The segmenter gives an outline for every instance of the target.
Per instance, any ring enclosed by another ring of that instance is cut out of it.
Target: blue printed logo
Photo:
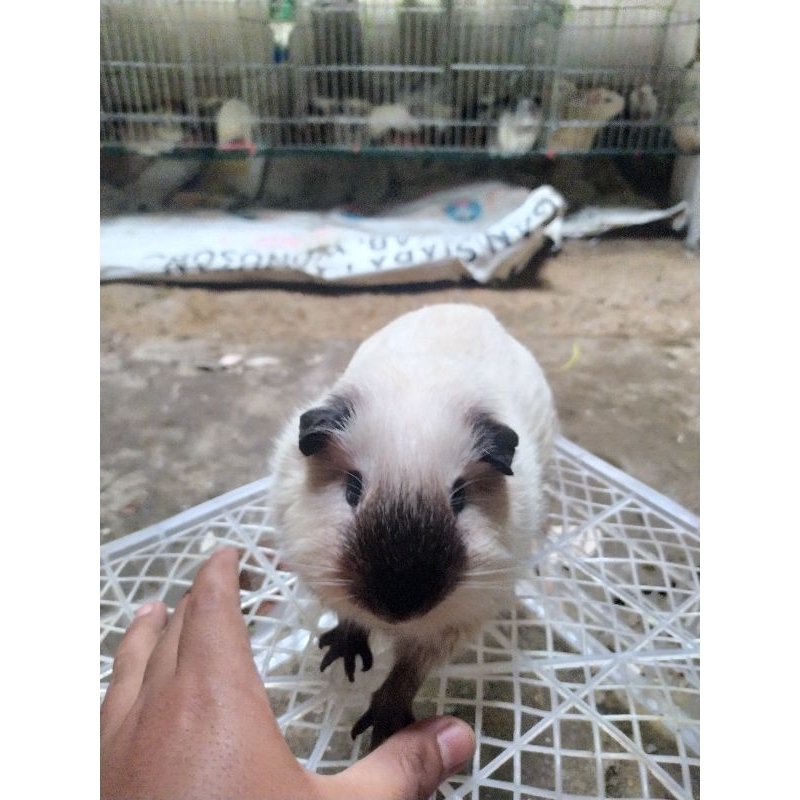
[[[459,199],[448,204],[445,208],[445,212],[451,219],[461,222],[469,222],[473,221],[481,216],[482,210],[481,204],[477,200],[471,199]]]

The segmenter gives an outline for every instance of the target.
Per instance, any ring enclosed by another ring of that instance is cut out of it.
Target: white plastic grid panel
[[[452,712],[475,726],[478,746],[469,772],[451,778],[440,790],[447,798],[699,798],[699,535],[697,517],[563,438],[554,459],[548,546],[532,559],[529,577],[518,584],[516,607],[485,625],[479,638],[429,678],[416,699],[416,716]],[[282,570],[271,545],[265,478],[151,527],[101,547],[101,625],[100,690],[104,696],[116,646],[139,604],[158,597],[174,608],[209,551],[229,543],[244,550],[242,608],[251,633],[253,652],[278,720],[295,754],[308,768],[321,772],[339,772],[366,751],[368,735],[352,742],[349,731],[392,664],[386,642],[371,641],[376,664],[350,684],[338,662],[321,675],[317,636],[336,622],[291,574]]]

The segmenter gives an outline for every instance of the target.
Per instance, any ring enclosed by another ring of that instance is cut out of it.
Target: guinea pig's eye
[[[361,473],[355,471],[348,473],[345,496],[348,503],[351,507],[356,507],[360,501],[363,487]]]
[[[454,482],[451,492],[450,499],[451,507],[454,513],[457,514],[464,508],[465,502],[466,485],[463,479],[459,478]]]

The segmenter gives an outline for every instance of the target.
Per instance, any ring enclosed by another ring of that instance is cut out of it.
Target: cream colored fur
[[[362,343],[339,382],[296,412],[279,439],[272,462],[274,481],[271,500],[285,563],[305,579],[327,606],[370,629],[380,629],[400,640],[416,640],[440,651],[444,660],[461,639],[508,602],[517,571],[535,548],[543,527],[545,511],[544,474],[557,424],[550,390],[541,369],[529,351],[510,337],[489,311],[470,305],[447,304],[430,306],[399,317]],[[347,470],[358,470],[364,477],[364,491],[397,494],[438,491],[447,496],[457,477],[480,478],[457,520],[467,548],[470,574],[437,606],[422,617],[392,625],[350,602],[344,582],[336,570],[338,549],[355,513],[345,500],[344,485]],[[327,476],[310,480],[310,461],[298,449],[299,416],[304,410],[325,403],[332,393],[355,397],[355,409],[345,431],[338,435]],[[474,460],[472,432],[467,422],[469,411],[480,408],[518,433],[520,439],[512,463],[513,476],[502,477],[488,465]]]

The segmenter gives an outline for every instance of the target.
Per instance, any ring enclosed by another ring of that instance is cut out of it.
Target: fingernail
[[[448,772],[462,765],[473,755],[475,748],[475,742],[474,735],[471,730],[464,722],[450,718],[445,721],[442,727],[435,733],[443,765]]]
[[[148,614],[154,610],[156,603],[154,602],[149,602],[140,606],[136,611],[133,618],[141,617]]]

